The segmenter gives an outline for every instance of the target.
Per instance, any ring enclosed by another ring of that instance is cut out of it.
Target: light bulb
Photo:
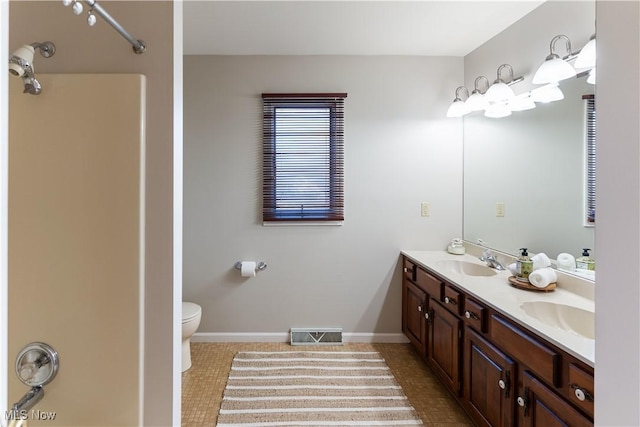
[[[83,10],[83,8],[82,4],[76,1],[73,4],[72,9],[74,14],[77,15],[81,14]]]
[[[589,73],[588,77],[586,81],[589,84],[596,84],[596,68],[593,68]]]
[[[65,6],[69,6],[72,2],[72,0],[62,0],[62,4]]]
[[[95,15],[93,15],[90,11],[87,18],[87,22],[89,26],[93,26],[95,25],[97,21]]]

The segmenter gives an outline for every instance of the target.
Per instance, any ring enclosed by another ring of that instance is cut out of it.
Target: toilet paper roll
[[[254,277],[256,274],[256,262],[252,261],[242,261],[241,264],[241,276],[244,277]]]

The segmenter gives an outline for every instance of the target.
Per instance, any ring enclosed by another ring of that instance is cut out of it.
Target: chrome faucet
[[[483,251],[483,255],[479,258],[481,261],[486,262],[488,267],[493,268],[497,270],[505,270],[505,268],[497,259],[491,252],[488,248]]]

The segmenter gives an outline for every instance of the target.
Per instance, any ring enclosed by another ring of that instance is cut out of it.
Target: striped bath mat
[[[405,426],[422,424],[382,357],[378,352],[364,352],[293,351],[289,352],[241,352],[235,355],[221,405],[217,427],[323,426]]]

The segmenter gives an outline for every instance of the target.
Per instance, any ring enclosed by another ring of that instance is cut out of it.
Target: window
[[[307,221],[344,221],[344,187],[343,183],[344,143],[344,113],[343,104],[347,94],[263,94],[263,222],[282,221],[302,222]]]
[[[586,193],[585,197],[586,203],[586,225],[595,225],[596,205],[596,118],[595,99],[594,95],[584,95],[583,98],[586,103]]]

